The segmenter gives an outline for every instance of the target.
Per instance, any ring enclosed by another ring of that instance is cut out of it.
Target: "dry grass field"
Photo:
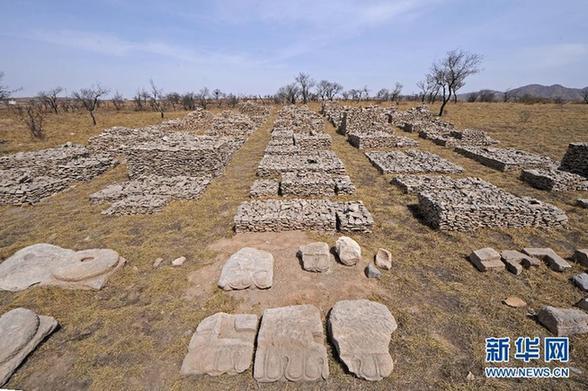
[[[343,162],[358,191],[348,199],[362,199],[373,215],[376,223],[372,234],[353,235],[364,251],[364,262],[352,270],[336,270],[325,285],[318,275],[288,274],[296,256],[290,252],[306,240],[323,239],[333,244],[338,235],[305,233],[234,235],[231,224],[237,207],[247,196],[268,139],[277,107],[272,115],[235,155],[222,176],[215,180],[198,201],[175,201],[158,214],[114,217],[99,214],[103,206],[90,204],[88,195],[126,176],[124,164],[89,182],[81,183],[34,206],[18,207],[0,206],[0,260],[30,244],[45,242],[75,249],[102,247],[115,249],[130,262],[122,271],[115,274],[101,291],[76,291],[42,287],[16,293],[0,292],[0,314],[20,306],[57,318],[61,328],[31,354],[5,387],[31,390],[68,389],[114,390],[307,389],[452,389],[565,389],[588,389],[588,340],[585,335],[571,337],[571,377],[566,380],[488,380],[483,377],[485,337],[546,336],[550,334],[528,314],[529,309],[514,309],[501,304],[505,297],[516,294],[536,310],[547,304],[569,308],[583,296],[568,280],[582,269],[575,263],[571,271],[556,273],[543,266],[516,276],[509,273],[479,273],[465,258],[473,249],[490,246],[499,250],[548,245],[567,258],[575,248],[588,248],[588,211],[574,206],[578,193],[552,194],[526,186],[515,174],[498,172],[412,134],[402,134],[419,140],[419,147],[463,166],[467,176],[478,176],[517,195],[528,195],[554,204],[569,214],[569,229],[484,229],[469,233],[440,233],[422,224],[412,212],[416,197],[402,193],[372,166],[362,152],[350,146],[329,124],[326,129],[333,139],[333,149]],[[317,384],[256,384],[250,370],[236,376],[182,378],[178,372],[192,334],[201,319],[217,312],[250,311],[259,315],[269,306],[309,303],[318,305],[324,317],[336,299],[364,297],[386,304],[399,324],[389,347],[396,366],[391,376],[377,383],[364,382],[347,373],[329,344],[330,379]],[[447,119],[459,127],[482,128],[504,145],[547,154],[559,161],[571,141],[588,141],[588,105],[540,105],[461,103],[449,105]],[[47,120],[47,140],[34,142],[7,112],[0,112],[0,138],[10,142],[0,145],[0,153],[39,149],[68,141],[82,142],[109,126],[139,126],[159,122],[158,113],[98,112],[98,127],[92,127],[87,114],[56,115]],[[251,297],[245,293],[229,294],[215,288],[218,268],[232,251],[247,243],[277,252],[276,294],[269,290]],[[378,281],[365,279],[363,268],[380,247],[391,249],[394,259],[393,268]],[[181,267],[170,267],[169,260],[185,255],[188,261]],[[154,270],[151,263],[160,256],[168,263]],[[184,114],[168,112],[167,119]],[[475,375],[473,380],[465,379],[469,371]],[[288,278],[278,276],[281,269]]]

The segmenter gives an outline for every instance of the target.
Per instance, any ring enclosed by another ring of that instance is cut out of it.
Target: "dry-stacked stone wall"
[[[512,148],[478,147],[467,147],[457,147],[455,151],[484,165],[500,171],[509,171],[527,168],[543,168],[554,167],[555,163],[548,157]]]
[[[77,181],[88,181],[101,174],[115,165],[117,161],[107,155],[93,153],[82,145],[68,143],[58,147],[30,152],[21,152],[0,157],[0,204],[13,205],[34,204],[50,196],[67,188]]]
[[[447,183],[441,188],[424,189],[418,193],[419,207],[420,213],[426,223],[437,229],[448,230],[466,231],[486,227],[502,227],[509,228],[532,227],[541,227],[548,228],[566,226],[568,218],[562,210],[554,206],[529,197],[518,197],[482,180],[467,178],[456,180],[448,186]]]
[[[588,142],[584,142],[582,143],[573,143],[569,144],[567,151],[562,160],[560,165],[560,169],[566,171],[580,175],[588,179]]]
[[[521,171],[521,179],[537,189],[552,191],[583,191],[588,190],[588,179],[579,175],[573,173],[552,168],[540,168],[536,169],[529,169]]]
[[[436,172],[445,173],[455,173],[462,172],[463,168],[442,158],[435,154],[414,149],[415,150],[387,152],[374,151],[365,153],[372,164],[383,174],[398,173],[432,173]]]
[[[265,153],[258,166],[257,174],[260,178],[253,183],[250,192],[251,197],[261,197],[265,199],[242,203],[235,217],[235,228],[237,232],[254,231],[270,231],[303,230],[332,231],[338,229],[361,232],[370,232],[373,220],[366,207],[358,202],[348,204],[335,202],[325,198],[345,194],[352,194],[355,190],[342,162],[331,149],[331,138],[324,130],[324,122],[321,116],[305,107],[286,106],[278,114]],[[285,197],[280,199],[266,199],[278,197]],[[301,199],[306,196],[312,199]],[[322,197],[318,199],[310,197]]]
[[[102,213],[107,214],[132,214],[157,212],[174,199],[193,199],[199,197],[213,179],[221,174],[233,155],[270,113],[266,107],[257,108],[254,103],[239,105],[239,111],[227,110],[215,116],[208,111],[198,110],[190,113],[185,117],[140,129],[111,128],[91,140],[91,145],[96,149],[127,156],[129,180],[109,186],[91,196],[92,202],[112,202],[112,206]],[[204,135],[194,133],[201,133],[204,128]]]

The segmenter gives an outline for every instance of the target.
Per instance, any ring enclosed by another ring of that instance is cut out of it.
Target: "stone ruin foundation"
[[[217,115],[199,109],[177,120],[164,121],[160,124],[138,129],[112,128],[91,139],[89,144],[96,149],[107,149],[114,155],[123,155],[127,159],[129,180],[124,182],[111,185],[90,196],[91,202],[112,202],[112,206],[102,213],[109,215],[152,213],[160,210],[174,199],[196,199],[202,194],[213,179],[221,174],[235,152],[242,146],[249,136],[269,114],[270,110],[251,103],[239,105],[239,111],[226,110]],[[248,113],[253,113],[255,118],[250,117]],[[196,134],[204,130],[205,134]]]
[[[584,191],[588,190],[588,179],[579,175],[553,168],[539,168],[537,169],[529,169],[521,171],[521,179],[537,189],[551,191]]]
[[[501,171],[509,171],[527,168],[539,168],[554,167],[554,162],[548,157],[516,149],[512,148],[476,147],[456,147],[455,151],[488,167]]]
[[[234,219],[236,232],[278,231],[299,230],[334,231],[338,229],[346,231],[369,232],[373,224],[373,220],[367,209],[361,202],[337,202],[326,199],[303,199],[299,197],[331,197],[355,192],[355,188],[346,172],[342,162],[330,148],[332,139],[324,131],[323,119],[317,114],[304,107],[287,106],[283,108],[276,119],[268,145],[258,167],[257,174],[260,178],[253,183],[250,192],[250,197],[296,197],[285,199],[268,199],[245,202],[240,205]]]
[[[413,150],[389,152],[384,152],[374,151],[365,153],[370,161],[382,174],[397,173],[426,173],[430,172],[451,173],[463,172],[463,168],[448,161],[435,154],[414,149]]]
[[[566,226],[568,218],[565,213],[557,207],[529,197],[518,197],[478,178],[461,178],[463,179],[424,180],[419,184],[415,181],[408,181],[399,178],[399,181],[407,184],[418,192],[419,209],[424,221],[435,229],[464,231],[487,227],[502,227],[506,228],[537,227],[551,228]]]
[[[560,169],[566,171],[577,174],[585,178],[588,178],[588,141],[583,143],[573,143],[569,144],[567,151],[562,160],[560,165]]]
[[[347,138],[349,143],[353,146],[359,149],[382,149],[402,147],[409,147],[416,146],[417,142],[411,139],[383,132],[375,132],[371,133],[358,133],[348,134]]]
[[[373,225],[373,218],[363,203],[354,201],[350,202],[335,202],[328,200],[316,200],[293,199],[291,200],[264,200],[244,202],[239,207],[234,220],[236,232],[263,232],[270,231],[275,232],[297,230],[325,231],[360,232],[370,232]]]
[[[94,153],[82,145],[68,143],[58,147],[29,152],[20,152],[0,157],[0,205],[15,205],[34,204],[69,187],[76,181],[88,181],[101,174],[117,164],[116,160],[107,155]]]

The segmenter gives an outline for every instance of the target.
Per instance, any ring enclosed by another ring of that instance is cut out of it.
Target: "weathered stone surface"
[[[550,306],[546,306],[540,310],[537,316],[539,322],[550,331],[558,336],[568,336],[576,334],[581,334],[588,333],[588,315],[579,309],[571,308],[559,308]]]
[[[496,227],[515,228],[531,226],[544,227],[561,227],[567,224],[568,219],[564,211],[550,204],[528,197],[518,197],[478,178],[466,178],[450,181],[440,181],[440,187],[427,186],[418,193],[419,205],[419,210],[425,222],[434,228],[445,230],[468,231],[484,227]]]
[[[287,380],[296,382],[305,381],[314,381],[327,378],[329,373],[327,353],[324,343],[323,329],[319,310],[311,305],[298,305],[264,310],[257,342],[257,349],[255,355],[254,376],[257,381],[264,382],[282,381]]]
[[[323,242],[315,242],[300,247],[300,254],[304,269],[308,271],[317,272],[325,272],[329,270],[331,257],[328,244]]]
[[[382,248],[379,248],[375,256],[375,263],[378,267],[386,270],[390,270],[392,266],[392,257],[391,252],[387,250]]]
[[[171,266],[182,266],[185,262],[187,260],[185,256],[181,256],[183,257],[179,257],[173,260],[171,264],[173,265]]]
[[[372,164],[383,174],[396,173],[423,173],[432,172],[455,173],[462,172],[463,168],[448,161],[435,154],[414,149],[405,151],[387,152],[374,151],[365,153]]]
[[[19,366],[25,359],[37,346],[42,341],[50,334],[54,331],[58,324],[54,318],[47,316],[40,316],[30,310],[23,308],[18,308],[5,313],[0,318],[0,386],[6,383],[10,377]]]
[[[521,173],[521,179],[536,188],[549,191],[583,191],[588,190],[588,180],[582,176],[557,169],[552,167],[540,168],[523,170]]]
[[[586,311],[588,311],[588,298],[582,298],[577,304],[576,302],[576,306]]]
[[[588,274],[584,272],[573,276],[572,279],[573,283],[579,288],[584,291],[588,291]]]
[[[220,312],[203,319],[198,326],[189,344],[188,353],[185,357],[181,369],[181,375],[197,375],[206,374],[212,376],[227,374],[232,375],[243,372],[249,368],[252,362],[254,350],[254,345],[258,322],[257,315],[243,314],[232,315]]]
[[[366,268],[365,271],[367,277],[370,278],[377,278],[377,279],[381,278],[382,273],[381,272],[373,263],[369,263]]]
[[[523,307],[527,306],[527,303],[520,298],[516,296],[510,296],[503,300],[504,304],[510,307],[515,308]]]
[[[233,254],[224,264],[218,284],[223,290],[237,290],[251,288],[267,289],[271,287],[273,282],[273,268],[274,260],[271,253],[253,248],[246,247]]]
[[[540,168],[555,167],[555,162],[548,157],[512,148],[480,147],[471,146],[455,147],[455,151],[482,164],[497,170],[504,171],[508,171],[526,168]]]
[[[336,303],[329,313],[329,333],[339,357],[344,363],[350,372],[361,378],[372,381],[376,381],[389,376],[393,369],[393,362],[389,350],[391,335],[397,328],[397,324],[393,316],[385,305],[367,300],[344,300]]]
[[[497,251],[492,248],[487,247],[472,252],[469,257],[470,262],[480,271],[483,272],[490,270],[505,270],[505,264],[501,260],[501,256]]]
[[[580,207],[584,208],[588,208],[588,199],[577,199],[577,203]]]
[[[342,236],[336,241],[335,248],[337,254],[340,261],[345,265],[351,266],[357,264],[361,259],[361,248],[357,242],[351,238],[346,236]]]
[[[48,244],[36,244],[20,250],[0,264],[0,290],[19,291],[26,289],[34,285],[53,285],[73,289],[101,289],[107,281],[110,275],[125,264],[126,260],[113,250],[105,249],[92,249],[75,252],[71,250]]]
[[[557,254],[550,248],[524,248],[523,252],[528,255],[542,260],[547,263],[550,268],[555,271],[562,272],[567,269],[571,268],[571,265],[565,260]]]
[[[588,266],[588,249],[576,249],[574,255],[574,260],[584,266]]]
[[[532,266],[536,267],[541,265],[541,263],[539,259],[530,256],[518,251],[514,250],[503,250],[501,253],[502,260],[508,265],[510,263],[521,264],[524,268],[528,268]]]

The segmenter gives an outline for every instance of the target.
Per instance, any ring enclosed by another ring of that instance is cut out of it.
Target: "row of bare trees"
[[[340,97],[346,100],[350,99],[358,101],[370,99],[368,87],[366,85],[361,89],[356,89],[344,90],[343,86],[339,83],[326,80],[322,80],[317,83],[308,73],[299,73],[295,78],[294,82],[279,88],[273,98],[276,103],[287,103],[294,104],[298,102],[307,103],[310,101],[318,101],[333,100]],[[403,87],[398,81],[392,90],[384,88],[378,91],[375,97],[370,98],[385,101],[398,101]]]

